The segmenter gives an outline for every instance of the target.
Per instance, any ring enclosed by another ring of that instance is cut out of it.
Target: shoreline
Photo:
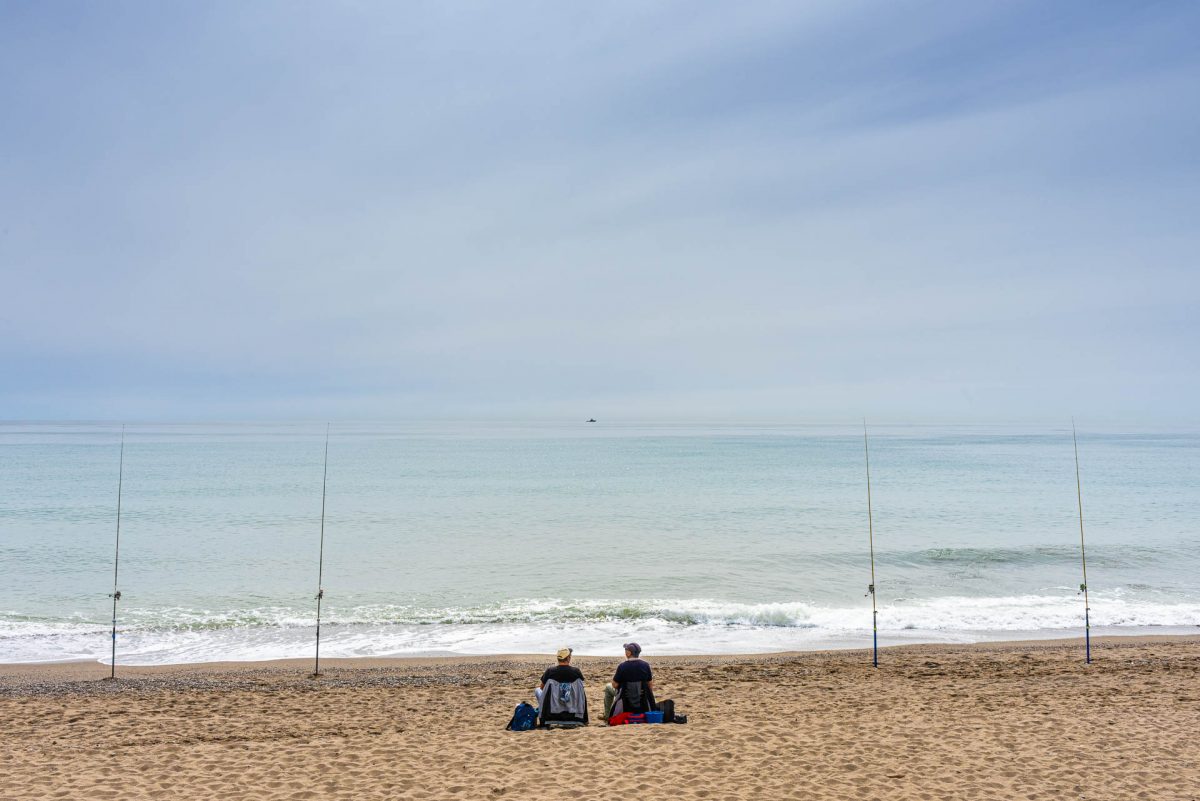
[[[811,625],[794,624],[795,609],[774,623],[742,621],[721,624],[731,610],[725,609],[716,621],[669,624],[663,618],[597,621],[479,623],[395,624],[338,623],[322,626],[321,656],[331,658],[422,658],[537,653],[564,643],[574,648],[576,656],[610,656],[618,643],[636,638],[658,656],[735,655],[858,649],[871,646],[870,613],[854,616],[854,624],[868,623],[865,630],[821,628],[834,620]],[[309,658],[313,651],[313,629],[298,618],[285,627],[264,623],[193,630],[187,625],[143,629],[144,621],[130,622],[119,630],[118,665],[139,666],[210,663],[215,661],[256,662]],[[107,663],[110,652],[108,626],[93,625],[88,632],[30,621],[0,622],[0,664],[66,664],[92,661]],[[879,646],[1054,640],[1083,636],[1082,610],[1073,603],[1069,621],[1049,626],[982,628],[916,628],[893,621],[879,633]],[[1093,623],[1091,637],[1200,634],[1200,603],[1180,604],[1159,623],[1137,622],[1147,609],[1123,609],[1118,616],[1128,621],[1119,625]],[[770,605],[754,613],[769,617],[779,611]],[[1031,623],[1019,616],[1019,610],[1013,610],[1014,622]],[[735,611],[750,613],[749,607]]]
[[[509,653],[441,656],[326,657],[321,659],[322,677],[346,677],[358,672],[382,673],[437,669],[467,669],[496,664],[527,665],[553,664],[552,654]],[[287,659],[177,663],[153,665],[117,665],[117,686],[125,679],[147,682],[208,675],[267,674],[283,679],[289,676],[312,680],[313,659],[307,656]],[[822,661],[846,664],[871,663],[870,647],[750,653],[643,655],[655,665],[668,668],[676,666]],[[24,684],[66,685],[108,680],[111,666],[105,661],[77,660],[65,662],[0,663],[0,692],[12,692]],[[963,643],[920,643],[880,646],[880,671],[886,668],[888,655],[976,654],[1048,651],[1061,652],[1084,649],[1084,637],[1046,639],[1041,638]],[[1106,650],[1157,644],[1200,644],[1200,634],[1140,634],[1092,636],[1093,664],[1104,660]],[[577,666],[595,668],[617,664],[622,656],[580,655],[571,662]]]

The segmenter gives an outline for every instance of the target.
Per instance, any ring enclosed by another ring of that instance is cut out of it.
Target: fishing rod
[[[864,417],[863,425],[864,431],[864,452],[866,468],[867,494],[869,533],[871,578],[867,593],[871,598],[872,605],[873,635],[873,667],[878,667],[878,647],[877,608],[875,584],[875,568],[873,544],[873,517],[871,503],[871,493],[869,463],[869,452],[866,421]]]
[[[1088,598],[1088,591],[1086,565],[1086,552],[1085,547],[1079,460],[1077,438],[1074,419],[1072,417],[1072,431],[1075,461],[1077,485],[1077,498],[1080,528],[1081,558],[1083,582],[1080,586],[1080,592],[1084,595],[1085,605],[1085,663],[1089,665],[1091,661],[1090,652],[1090,606]]]
[[[117,605],[122,596],[118,588],[119,552],[122,490],[123,484],[123,457],[125,433],[125,427],[123,423],[121,432],[117,507],[116,522],[116,533],[114,557],[113,592],[109,596],[112,600],[111,661],[110,679],[115,679],[117,628]]]
[[[320,639],[321,606],[324,595],[323,586],[323,552],[325,521],[326,493],[328,460],[329,426],[327,422],[324,456],[324,465],[322,491],[318,583],[318,592],[315,598],[317,603],[316,610],[316,643],[314,668],[313,677],[320,676],[319,665]]]

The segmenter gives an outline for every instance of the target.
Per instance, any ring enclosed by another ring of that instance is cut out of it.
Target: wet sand
[[[502,798],[669,799],[1200,799],[1200,636],[1151,638],[1110,638],[1094,641],[1094,663],[1085,666],[1080,641],[884,648],[877,671],[865,651],[666,658],[645,654],[655,667],[659,697],[674,699],[689,724],[510,733],[503,730],[516,702],[527,699],[549,656],[323,660],[323,677],[310,678],[311,660],[118,669],[118,681],[107,681],[108,667],[96,664],[0,666],[0,799],[497,799]],[[617,659],[581,658],[594,719]]]

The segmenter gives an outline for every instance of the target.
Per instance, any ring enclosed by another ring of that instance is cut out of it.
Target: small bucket
[[[653,723],[655,724],[659,724],[663,723],[663,712],[659,711],[650,711],[645,713],[645,722],[649,724]]]

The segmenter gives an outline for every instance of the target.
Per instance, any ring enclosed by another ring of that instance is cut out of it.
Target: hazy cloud
[[[1194,421],[1198,363],[1195,207],[1200,206],[1200,60],[1192,41],[1200,13],[1192,4],[1042,3],[803,4],[637,3],[584,7],[559,4],[228,4],[6,4],[0,11],[0,267],[5,291],[0,309],[0,418],[68,417],[647,416],[832,419],[861,414],[922,419],[1109,418]]]

